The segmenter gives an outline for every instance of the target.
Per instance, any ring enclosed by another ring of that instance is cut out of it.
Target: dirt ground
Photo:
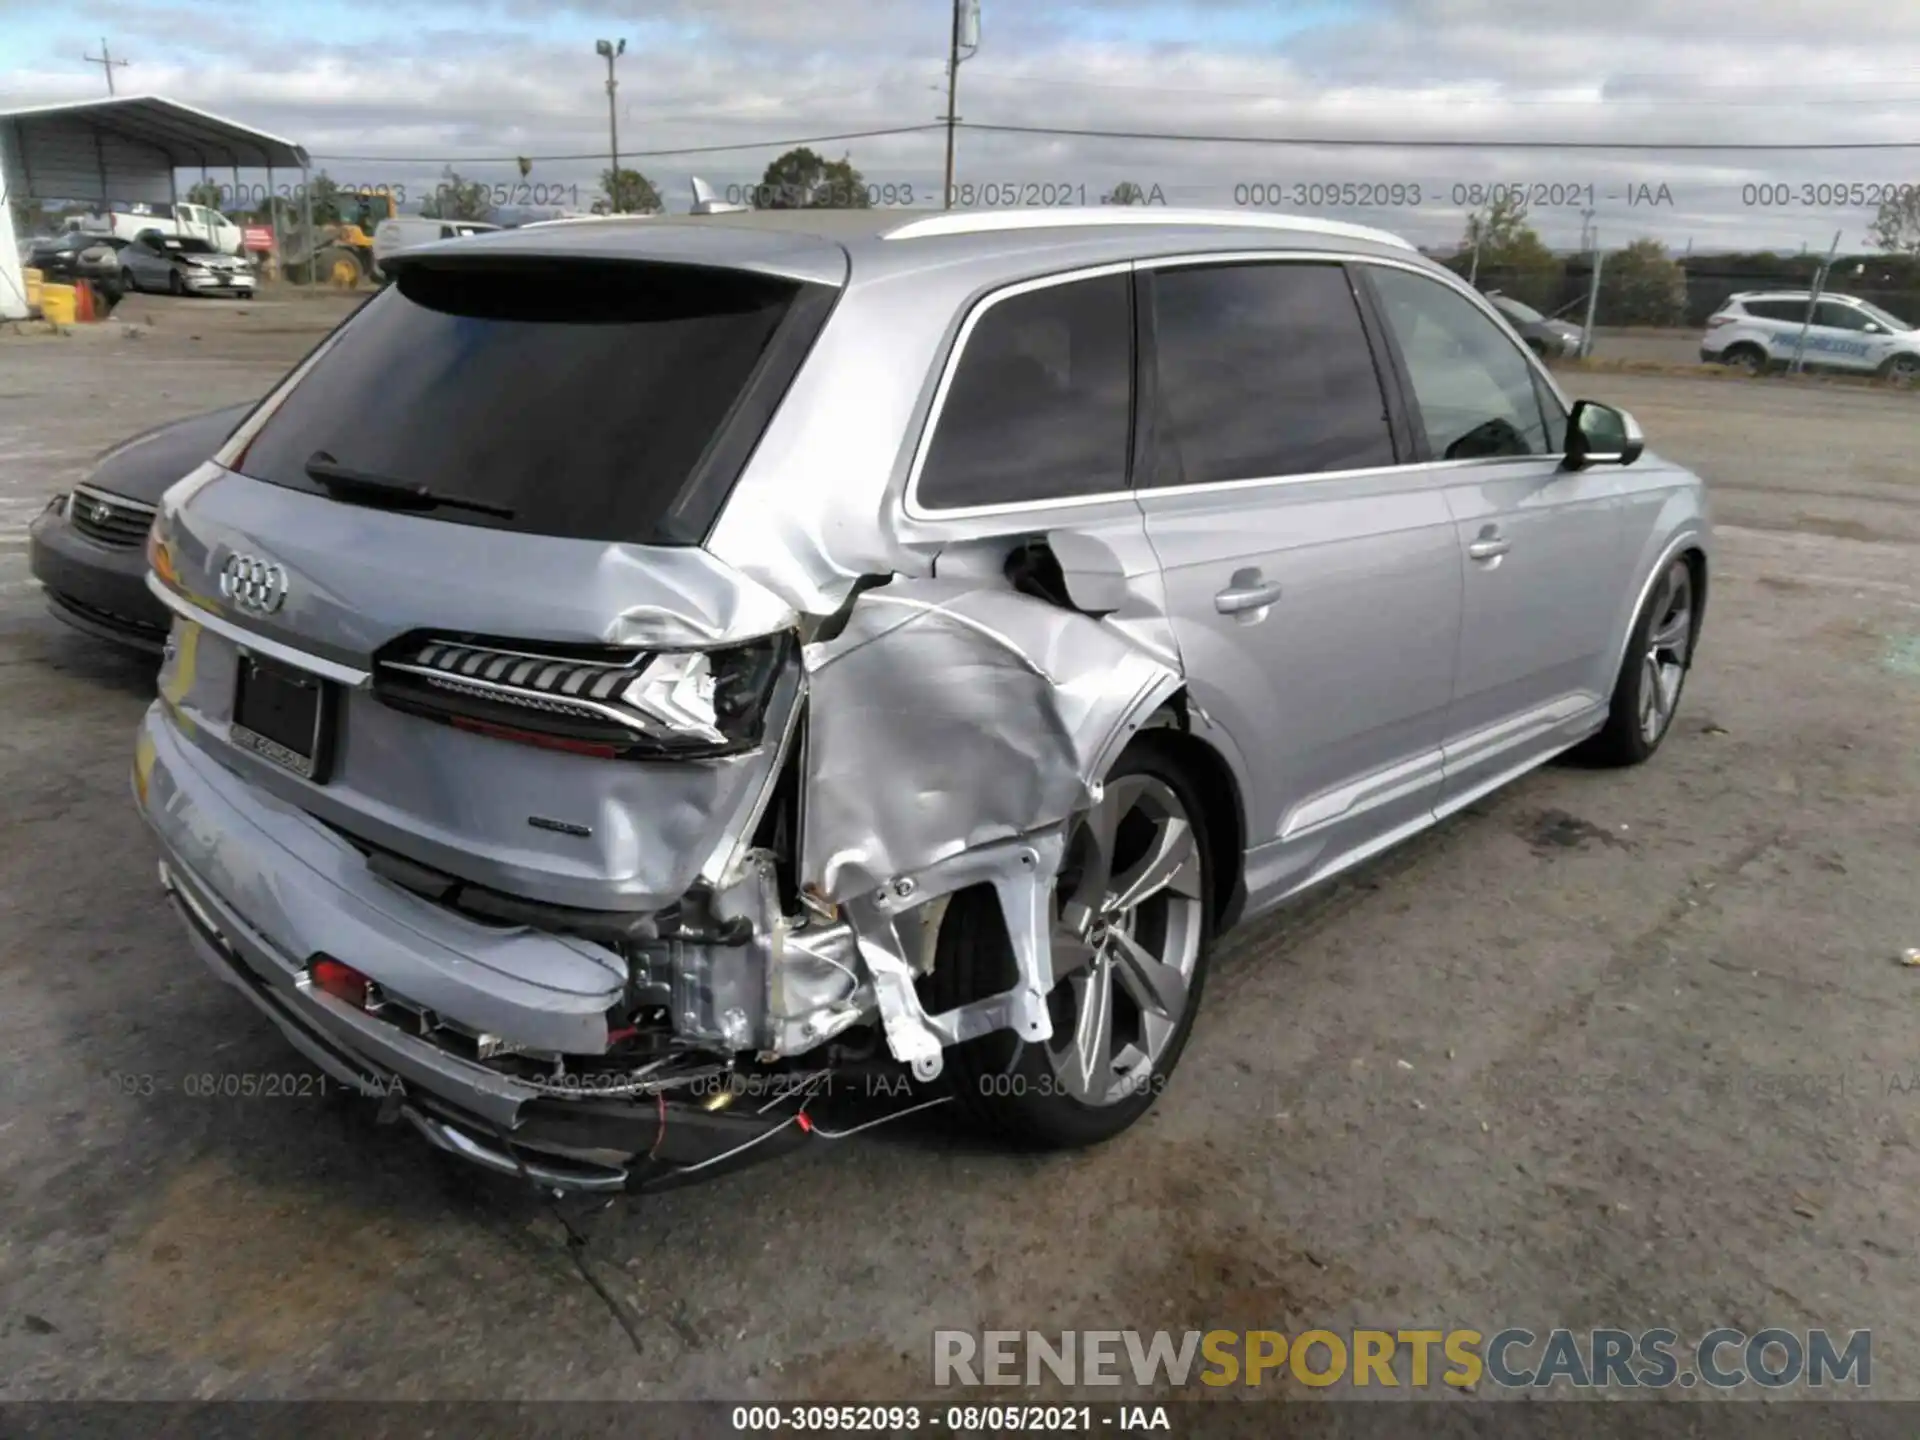
[[[1702,649],[1675,731],[1654,764],[1622,774],[1550,766],[1314,899],[1225,942],[1185,1062],[1148,1121],[1103,1149],[1062,1158],[1002,1153],[938,1111],[708,1185],[630,1203],[555,1208],[515,1185],[451,1166],[359,1105],[318,1098],[190,1098],[187,1077],[306,1072],[272,1027],[193,958],[154,881],[154,852],[127,793],[131,730],[152,693],[152,667],[69,632],[48,616],[25,568],[26,522],[101,449],[143,426],[263,392],[340,308],[329,300],[128,302],[121,323],[65,338],[0,335],[0,1054],[0,1397],[823,1398],[929,1395],[933,1329],[1474,1327],[1871,1328],[1877,1396],[1919,1399],[1920,1059],[1912,1029],[1920,976],[1896,958],[1920,940],[1920,552],[1920,398],[1876,392],[1617,375],[1580,376],[1580,392],[1631,408],[1656,448],[1708,477],[1721,530]]]

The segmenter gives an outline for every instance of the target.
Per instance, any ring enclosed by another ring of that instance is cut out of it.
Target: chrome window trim
[[[1167,228],[1190,227],[1273,231],[1363,241],[1413,251],[1413,244],[1393,232],[1347,222],[1270,211],[1187,208],[1083,206],[961,210],[915,219],[882,233],[885,241],[1044,229],[1079,229],[1123,226]]]
[[[1473,302],[1505,335],[1496,312],[1483,296],[1450,272],[1414,262],[1334,250],[1272,249],[1193,252],[1106,263],[1022,280],[994,290],[979,299],[965,318],[944,360],[940,379],[917,440],[901,500],[904,517],[922,525],[1105,505],[1129,499],[1141,504],[1149,497],[1194,495],[1418,472],[1445,472],[1475,466],[1533,464],[1548,461],[1564,465],[1565,451],[1535,455],[1402,462],[1362,469],[1292,473],[1159,487],[1136,487],[1079,495],[961,507],[930,509],[920,503],[919,487],[931,443],[966,345],[982,315],[1003,300],[1045,288],[1113,274],[1208,265],[1257,262],[1379,265],[1425,276],[1449,287]],[[1569,417],[1573,406],[1542,362],[1523,345],[1512,345],[1525,364],[1543,380]]]
[[[936,521],[1046,509],[1059,509],[1131,496],[1131,489],[1026,501],[1002,502],[978,506],[926,509],[920,505],[918,492],[925,464],[954,379],[969,342],[980,320],[995,306],[1008,299],[1054,287],[1115,275],[1131,276],[1138,264],[1133,260],[1104,263],[1021,280],[996,289],[977,300],[965,318],[945,358],[942,373],[918,437],[903,494],[905,515],[916,521]],[[1132,443],[1130,424],[1128,443]]]
[[[149,590],[178,617],[212,631],[246,651],[264,656],[351,688],[362,688],[370,683],[372,673],[311,654],[243,627],[198,605],[170,587],[149,571],[146,582]]]

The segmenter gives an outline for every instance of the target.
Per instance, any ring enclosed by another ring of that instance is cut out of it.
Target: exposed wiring
[[[692,1164],[674,1167],[668,1174],[680,1175],[698,1172],[741,1154],[797,1124],[807,1133],[826,1139],[843,1139],[925,1110],[950,1103],[952,1096],[941,1096],[842,1130],[826,1130],[813,1121],[806,1110],[831,1072],[823,1071],[816,1075],[799,1109],[788,1119],[730,1149]]]
[[[742,1153],[801,1121],[804,1111],[795,1114],[780,1124],[758,1134],[739,1145],[719,1154],[691,1164],[675,1167],[667,1173],[676,1175],[692,1173],[705,1169]]]
[[[801,1110],[830,1079],[833,1072],[829,1068],[811,1073],[801,1085],[786,1093],[777,1093],[757,1110],[755,1114],[763,1114],[769,1109],[790,1099],[793,1093],[798,1093],[801,1097]]]
[[[561,1193],[536,1180],[505,1129],[497,1125],[492,1129],[504,1152],[513,1160],[521,1178],[529,1184],[566,1234],[564,1247],[582,1280],[595,1292],[625,1333],[636,1354],[645,1354],[645,1347],[636,1321],[622,1302],[596,1275],[589,1263],[590,1238],[574,1224],[561,1205]],[[609,1198],[598,1208],[605,1209],[614,1202]],[[661,1119],[664,1126],[664,1100]]]
[[[809,1125],[811,1133],[826,1139],[842,1139],[928,1109],[949,1103],[953,1097],[941,1096],[882,1116],[844,1130],[830,1131],[813,1124]]]

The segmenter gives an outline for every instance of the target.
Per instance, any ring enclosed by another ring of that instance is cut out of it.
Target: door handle
[[[1511,548],[1511,542],[1495,533],[1483,532],[1482,536],[1469,544],[1466,549],[1469,557],[1477,561],[1488,561],[1495,560],[1509,552]]]
[[[1217,593],[1213,600],[1217,612],[1224,615],[1232,615],[1265,608],[1281,598],[1282,588],[1278,582],[1259,581],[1256,575],[1235,574],[1228,588]]]

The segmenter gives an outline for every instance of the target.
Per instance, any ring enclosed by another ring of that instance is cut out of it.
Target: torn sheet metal
[[[840,635],[805,648],[811,695],[802,851],[802,881],[824,900],[844,901],[954,856],[1062,822],[1092,804],[1101,777],[1132,733],[1180,684],[1178,673],[1114,629],[1079,613],[975,580],[910,579],[871,590],[856,600]]]
[[[1053,1033],[1046,998],[1053,988],[1051,892],[1065,853],[1066,826],[1063,822],[1015,839],[961,853],[849,901],[846,907],[891,1054],[924,1082],[936,1078],[944,1066],[943,1049],[998,1029],[1010,1029],[1028,1042],[1044,1042]],[[1016,963],[1016,982],[1007,992],[977,999],[940,1015],[925,1012],[915,987],[913,957],[922,952],[927,935],[922,919],[931,903],[977,883],[990,883],[996,890]]]

